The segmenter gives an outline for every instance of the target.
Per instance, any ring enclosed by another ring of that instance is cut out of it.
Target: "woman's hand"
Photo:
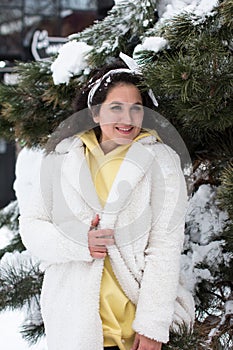
[[[107,254],[107,246],[109,245],[113,245],[114,243],[114,231],[111,229],[97,229],[97,227],[99,223],[99,217],[97,214],[96,217],[92,220],[91,225],[90,231],[88,233],[88,245],[91,256],[98,259],[104,258]]]
[[[137,333],[136,333],[133,345],[131,349],[132,350],[161,350],[162,348],[162,343],[152,339],[146,337]]]

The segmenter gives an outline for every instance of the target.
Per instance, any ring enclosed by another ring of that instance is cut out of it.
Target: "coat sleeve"
[[[156,154],[153,166],[152,177],[151,205],[152,207],[152,226],[147,247],[145,253],[145,267],[141,284],[135,319],[133,325],[135,331],[152,339],[165,343],[169,340],[169,329],[172,323],[172,319],[174,311],[174,306],[177,293],[179,278],[181,253],[183,245],[185,216],[187,204],[187,197],[185,180],[180,165],[180,161],[178,155],[169,147],[163,144],[157,144]]]
[[[90,255],[87,242],[87,235],[88,230],[86,225],[86,230],[83,234],[83,237],[86,237],[86,242],[80,244],[74,240],[70,239],[64,235],[60,226],[55,224],[51,218],[53,203],[53,198],[52,194],[53,188],[52,184],[54,172],[54,167],[53,156],[49,157],[41,157],[41,161],[30,165],[35,165],[36,169],[34,169],[33,176],[29,181],[25,182],[23,174],[25,174],[25,167],[28,166],[27,160],[19,158],[16,165],[16,180],[14,186],[19,204],[20,213],[19,222],[19,230],[23,243],[29,252],[45,264],[45,266],[56,263],[64,263],[72,261],[83,261],[90,262],[94,259]],[[43,178],[41,172],[42,162],[45,162]],[[81,229],[77,220],[75,230]],[[43,186],[40,184],[43,180]]]

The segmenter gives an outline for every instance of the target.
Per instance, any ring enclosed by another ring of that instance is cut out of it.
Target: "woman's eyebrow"
[[[117,101],[113,101],[109,104],[123,104],[125,103]]]
[[[122,105],[127,103],[127,102],[113,101],[109,104],[111,105],[112,104],[117,104]],[[143,105],[141,101],[136,102],[132,103],[133,104]]]

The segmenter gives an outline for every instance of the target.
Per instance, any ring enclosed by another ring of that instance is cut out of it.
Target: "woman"
[[[193,301],[191,296],[179,282],[180,258],[184,234],[184,218],[187,201],[186,188],[178,157],[172,149],[161,142],[156,133],[146,128],[151,117],[150,112],[144,106],[151,108],[153,104],[143,84],[142,77],[124,66],[115,65],[107,67],[97,73],[77,98],[75,105],[77,111],[88,107],[97,128],[81,132],[63,140],[57,144],[55,151],[44,157],[41,165],[40,182],[31,193],[33,199],[28,207],[21,210],[20,223],[20,230],[23,242],[29,251],[43,262],[45,273],[41,297],[41,306],[49,350],[99,350],[105,349],[136,350],[160,350],[169,339],[169,330],[185,322],[188,327],[192,327],[193,317]]]

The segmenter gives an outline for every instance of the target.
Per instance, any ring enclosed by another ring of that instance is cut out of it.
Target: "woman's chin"
[[[119,146],[128,145],[132,143],[133,139],[129,138],[116,138],[118,139],[114,139],[114,142]]]

